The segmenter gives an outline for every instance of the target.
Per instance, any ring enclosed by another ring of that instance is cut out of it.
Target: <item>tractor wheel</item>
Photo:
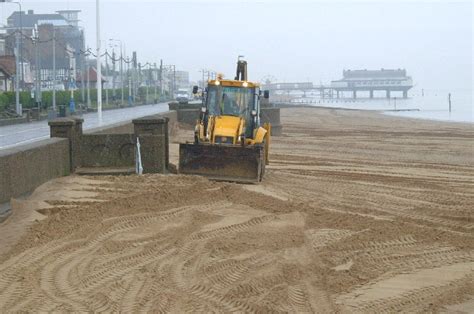
[[[241,146],[244,147],[246,146],[246,142],[245,144],[246,140],[245,135],[242,135],[241,138]]]
[[[264,150],[261,156],[261,162],[260,177],[260,181],[262,181],[265,173],[266,163],[266,140],[265,138],[263,142],[262,143],[263,148],[264,146]]]

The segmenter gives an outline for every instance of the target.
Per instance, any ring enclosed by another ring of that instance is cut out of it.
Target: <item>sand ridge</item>
[[[50,182],[41,187],[25,205],[39,204],[42,219],[10,219],[0,226],[0,239],[9,232],[12,222],[24,221],[22,238],[9,237],[10,249],[0,252],[0,310],[5,311],[69,311],[264,312],[414,312],[452,310],[467,313],[474,297],[474,240],[472,126],[386,117],[375,113],[325,109],[297,108],[281,110],[285,136],[273,139],[271,161],[263,183],[251,186],[209,181],[201,177],[173,175],[151,175],[123,177],[69,177]],[[189,132],[181,132],[173,142],[188,138]],[[24,207],[22,212],[32,213],[32,207]]]

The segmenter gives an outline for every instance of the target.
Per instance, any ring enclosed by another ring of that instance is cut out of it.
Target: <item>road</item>
[[[112,110],[103,111],[102,117],[102,121],[99,121],[97,113],[88,113],[83,115],[84,121],[83,128],[85,130],[117,123],[148,115],[168,111],[168,103],[161,103],[154,105],[148,105]],[[0,150],[49,138],[50,130],[49,131],[48,121],[36,121],[38,122],[26,123],[0,127]]]

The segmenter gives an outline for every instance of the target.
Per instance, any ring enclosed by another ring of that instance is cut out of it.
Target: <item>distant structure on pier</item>
[[[312,90],[314,87],[312,82],[306,82],[284,83],[275,83],[267,82],[262,85],[262,89],[273,91],[294,91],[292,90],[299,91]]]
[[[390,98],[392,92],[402,92],[403,98],[407,98],[409,89],[413,87],[412,77],[408,76],[405,69],[382,69],[380,70],[344,70],[342,79],[334,81],[331,81],[331,88],[336,91],[336,97],[339,98],[341,93],[348,92],[352,92],[352,97],[357,99],[357,92],[362,91],[369,92],[369,97],[374,98],[374,91],[386,91],[386,98]]]

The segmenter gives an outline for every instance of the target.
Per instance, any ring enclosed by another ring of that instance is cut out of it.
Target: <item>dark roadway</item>
[[[88,113],[83,115],[84,121],[83,128],[85,130],[117,123],[157,113],[168,111],[168,103],[162,103],[154,105],[149,105],[102,111],[102,121],[99,121],[97,113]],[[0,150],[49,138],[50,134],[48,123],[48,121],[41,121],[5,126],[0,127]]]

